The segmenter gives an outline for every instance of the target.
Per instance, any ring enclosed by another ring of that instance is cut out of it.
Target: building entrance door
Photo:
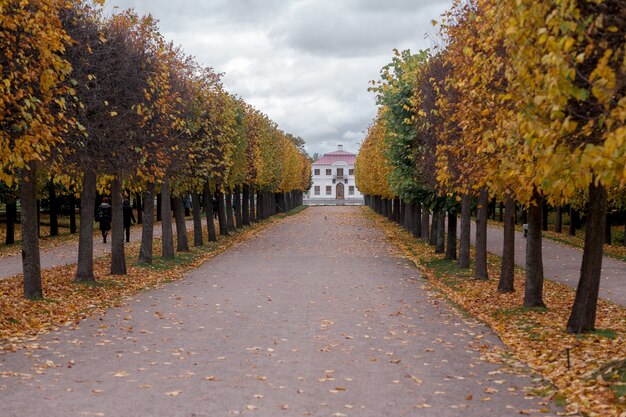
[[[342,183],[338,183],[336,187],[336,199],[344,199],[344,184]]]

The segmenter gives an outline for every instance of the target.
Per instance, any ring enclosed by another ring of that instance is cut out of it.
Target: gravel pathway
[[[84,320],[76,329],[65,329],[40,337],[32,349],[0,355],[0,416],[200,416],[223,417],[235,415],[264,416],[394,417],[403,416],[511,416],[516,415],[555,416],[558,409],[543,398],[530,396],[525,388],[533,385],[533,375],[511,371],[482,359],[489,347],[502,345],[487,327],[466,318],[431,291],[414,266],[406,261],[357,207],[315,207],[277,223],[255,237],[210,260],[181,281],[136,296],[121,307],[108,310],[105,315]]]

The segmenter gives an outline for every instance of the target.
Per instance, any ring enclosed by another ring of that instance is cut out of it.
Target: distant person
[[[137,223],[135,218],[132,207],[128,199],[124,199],[123,204],[123,224],[125,231],[126,242],[128,243],[130,238],[130,230],[131,224]]]
[[[99,222],[99,228],[101,231],[103,239],[103,243],[107,243],[107,237],[108,233],[111,229],[112,208],[107,197],[103,198],[101,205],[98,208],[97,219]]]
[[[216,197],[213,197],[212,200],[213,215],[214,219],[218,219],[218,201]]]

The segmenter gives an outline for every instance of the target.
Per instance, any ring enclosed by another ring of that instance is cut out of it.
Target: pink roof
[[[331,165],[339,161],[343,161],[349,165],[354,165],[356,158],[356,154],[348,152],[342,151],[335,151],[328,153],[324,154],[322,158],[312,164],[315,165]]]

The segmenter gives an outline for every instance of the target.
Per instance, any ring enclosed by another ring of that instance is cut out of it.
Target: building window
[[[343,173],[343,168],[337,168],[337,178],[343,178],[344,172]]]
[[[314,195],[320,195],[320,186],[314,186]]]
[[[314,169],[314,175],[319,176],[320,174],[320,169]]]
[[[332,193],[332,186],[326,186],[326,195],[331,195]]]
[[[354,176],[354,169],[349,169],[349,174],[350,176]]]
[[[328,176],[332,175],[332,169],[326,169],[326,175]]]
[[[349,195],[354,195],[355,191],[355,187],[353,186],[349,186]]]

